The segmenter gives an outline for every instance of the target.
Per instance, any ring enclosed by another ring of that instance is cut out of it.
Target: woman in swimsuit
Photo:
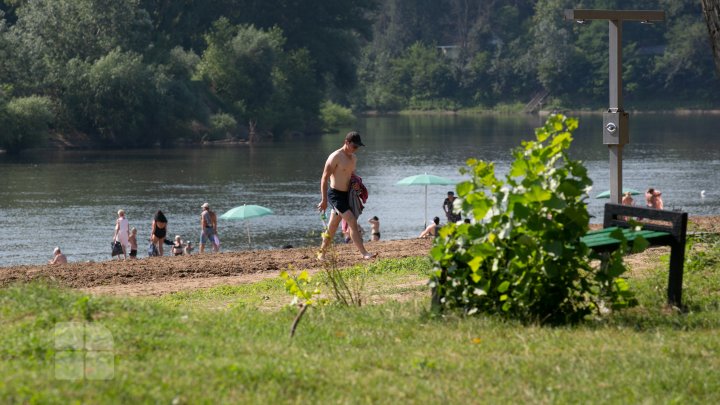
[[[420,234],[418,238],[434,237],[438,235],[438,229],[440,228],[439,224],[440,220],[437,216],[433,218],[433,223],[432,223]]]
[[[152,243],[155,244],[158,250],[159,256],[163,256],[163,248],[164,242],[167,232],[167,219],[164,215],[161,210],[158,210],[154,217],[152,224],[152,228],[151,239]]]
[[[380,237],[380,225],[379,220],[377,216],[373,216],[372,218],[367,221],[371,224],[371,232],[372,236],[371,241],[379,241]]]

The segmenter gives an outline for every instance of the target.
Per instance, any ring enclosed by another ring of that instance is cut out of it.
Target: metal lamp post
[[[583,23],[590,20],[609,20],[609,107],[603,116],[603,144],[608,145],[609,151],[610,181],[610,202],[620,204],[622,191],[622,154],[623,148],[629,141],[628,120],[630,115],[623,110],[622,89],[622,21],[639,21],[643,23],[648,23],[665,20],[665,11],[651,10],[589,10],[575,9],[573,10],[565,10],[565,19]]]

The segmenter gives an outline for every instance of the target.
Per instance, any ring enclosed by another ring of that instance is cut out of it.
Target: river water
[[[323,224],[314,208],[319,201],[319,179],[327,155],[342,145],[345,130],[331,135],[280,137],[254,145],[120,151],[33,152],[17,157],[0,155],[0,266],[44,263],[59,245],[71,261],[108,261],[117,209],[125,209],[131,226],[138,227],[139,257],[145,257],[152,216],[160,208],[169,219],[169,238],[177,234],[198,244],[200,204],[209,202],[218,215],[240,204],[258,204],[272,209],[276,215],[236,222],[220,220],[219,231],[224,251],[318,245]],[[499,173],[507,172],[511,150],[523,140],[533,138],[533,128],[543,123],[540,117],[521,115],[495,116],[400,116],[363,118],[356,124],[367,146],[358,153],[358,170],[371,194],[360,222],[369,231],[367,220],[374,215],[380,217],[382,240],[416,237],[424,225],[424,187],[398,187],[394,183],[406,176],[427,173],[463,180],[457,169],[470,157],[496,162]],[[666,209],[682,209],[693,215],[720,215],[720,141],[720,115],[631,114],[630,121],[630,144],[624,150],[624,186],[641,190],[652,187],[662,190]],[[573,158],[584,160],[594,184],[591,196],[608,189],[608,149],[602,145],[602,115],[582,115],[571,151]],[[449,186],[428,187],[428,218],[438,216],[445,222],[441,206]],[[589,198],[588,205],[595,222],[601,222],[603,200]]]

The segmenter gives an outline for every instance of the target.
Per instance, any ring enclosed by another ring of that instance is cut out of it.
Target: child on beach
[[[56,247],[53,252],[53,259],[49,260],[48,263],[53,265],[58,264],[66,264],[67,260],[66,256],[62,253],[60,248]]]
[[[633,206],[634,204],[634,200],[630,192],[626,192],[623,197],[622,200],[622,205]]]
[[[379,220],[377,216],[373,216],[372,218],[367,221],[371,224],[371,241],[379,241],[380,239],[380,227]]]
[[[184,251],[184,246],[182,242],[180,234],[175,236],[175,241],[172,248],[172,251],[175,256],[183,255]]]
[[[134,226],[132,229],[131,227],[130,233],[128,238],[128,242],[130,247],[130,251],[129,255],[131,259],[136,259],[137,257],[137,240],[136,238],[137,234],[137,230]]]
[[[350,228],[348,223],[343,219],[341,222],[341,226],[344,239],[344,242],[347,244],[351,243],[352,240],[350,234]],[[360,235],[361,239],[364,236],[365,232],[363,228],[358,223],[358,231]]]
[[[439,224],[440,220],[437,216],[433,218],[433,222],[429,225],[427,227],[417,238],[421,238],[434,237],[438,235],[438,229],[440,228]]]

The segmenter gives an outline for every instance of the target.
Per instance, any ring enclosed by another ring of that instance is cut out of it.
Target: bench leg
[[[670,265],[668,283],[668,304],[682,309],[682,292],[683,272],[684,266],[685,246],[674,242],[671,246]]]

